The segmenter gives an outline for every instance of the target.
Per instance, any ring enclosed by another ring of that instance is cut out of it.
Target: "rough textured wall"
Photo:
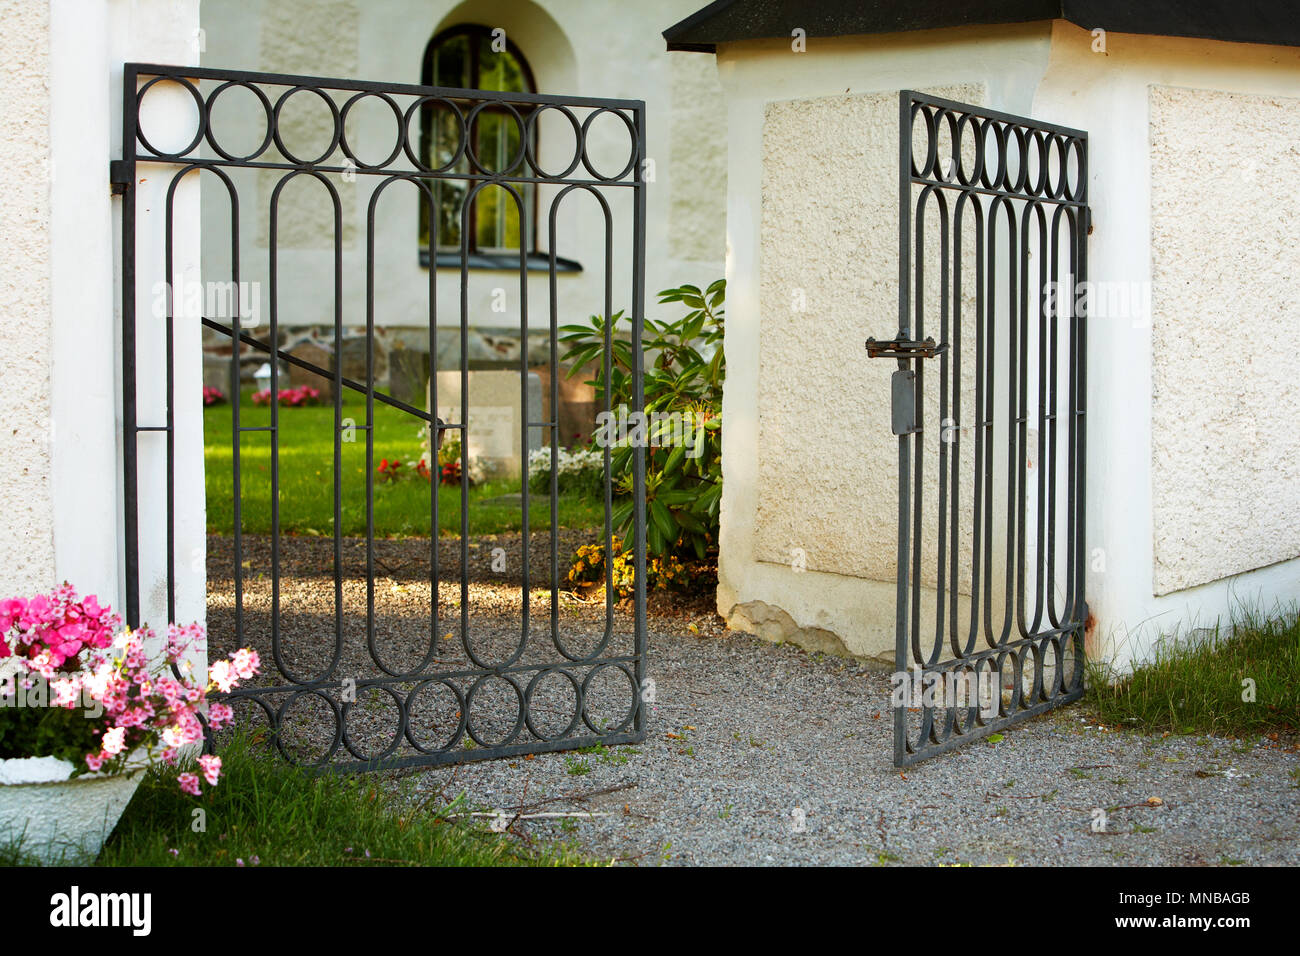
[[[1300,379],[1293,344],[1300,336],[1300,228],[1288,185],[1300,181],[1300,99],[1155,86],[1149,90],[1152,182],[1153,374],[1152,473],[1155,594],[1163,594],[1300,556],[1300,433],[1294,419],[1300,404]]]
[[[867,359],[863,343],[869,335],[887,339],[897,331],[898,93],[888,92],[769,103],[764,123],[760,284],[759,447],[754,450],[759,478],[755,549],[758,560],[791,564],[793,549],[802,549],[807,569],[884,581],[895,580],[897,520],[897,439],[890,431],[889,375],[895,363]],[[965,85],[934,90],[938,95],[965,102],[983,103],[984,87]],[[967,335],[974,337],[972,298],[965,311]],[[933,556],[923,558],[924,581],[933,581]],[[933,535],[926,535],[928,553],[934,549]]]
[[[6,307],[0,335],[0,485],[5,520],[0,527],[0,553],[4,558],[0,589],[6,594],[49,587],[54,583],[53,522],[50,480],[50,432],[51,322],[49,235],[50,222],[49,53],[48,5],[27,0],[0,0],[0,64],[0,164],[11,187],[0,192],[0,283]]]
[[[349,78],[358,76],[359,13],[356,0],[298,0],[294,3],[268,2],[264,4],[260,38],[261,63],[264,71]],[[334,248],[334,207],[323,185],[299,176],[282,190],[278,203],[277,246],[283,248],[330,249]],[[333,125],[328,108],[314,93],[300,92],[287,101],[281,115],[281,135],[287,149],[305,160],[319,156],[329,144]],[[270,198],[283,173],[269,169],[259,172],[259,246],[269,246]],[[340,189],[344,244],[349,247],[356,239],[358,189]],[[357,121],[349,117],[349,132],[353,132]],[[346,98],[336,96],[340,109]]]
[[[670,242],[675,256],[683,259],[713,263],[720,261],[725,253],[726,233],[726,111],[714,57],[691,53],[673,53],[671,57],[672,93]],[[714,278],[700,276],[697,280],[702,283]]]

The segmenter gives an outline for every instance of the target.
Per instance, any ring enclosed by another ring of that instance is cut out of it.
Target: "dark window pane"
[[[533,92],[524,61],[506,49],[494,50],[492,33],[473,27],[445,36],[431,53],[429,82],[435,85],[478,89],[497,92]],[[514,187],[524,201],[523,214],[511,194],[498,186],[479,191],[469,212],[469,246],[472,251],[513,251],[532,247],[531,214],[535,204],[535,187],[531,184],[518,184]],[[481,165],[490,172],[518,174],[527,169],[520,151],[521,129],[513,116],[490,108],[481,112],[469,133],[469,145]],[[449,180],[427,180],[436,200],[432,217],[426,201],[421,201],[419,216],[419,238],[422,246],[458,251],[462,240],[463,208],[472,183]],[[443,109],[427,108],[421,111],[423,161],[431,168],[469,174],[473,169],[465,153],[453,164],[461,143],[461,126],[453,114]],[[518,164],[511,162],[519,154]]]
[[[531,92],[525,78],[525,73],[518,59],[507,50],[496,51],[492,49],[494,41],[490,35],[479,37],[480,72],[477,89],[504,92]],[[498,41],[497,46],[503,45]]]
[[[472,86],[472,79],[470,74],[469,37],[463,34],[450,37],[439,44],[434,53],[433,72],[433,85],[461,88],[468,88]]]

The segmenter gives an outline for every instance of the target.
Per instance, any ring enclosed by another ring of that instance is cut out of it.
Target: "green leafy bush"
[[[589,382],[596,389],[598,405],[604,405],[607,394],[615,416],[598,427],[592,446],[598,448],[606,440],[612,445],[611,468],[615,483],[614,533],[631,544],[634,448],[643,436],[647,442],[646,463],[647,553],[651,557],[681,556],[703,561],[716,551],[721,489],[721,407],[725,365],[723,344],[725,280],[720,278],[703,290],[690,284],[659,292],[659,304],[681,303],[689,311],[673,321],[645,321],[642,339],[645,359],[644,395],[647,418],[638,432],[636,420],[625,410],[634,405],[633,347],[630,338],[630,320],[620,311],[607,321],[594,315],[587,325],[567,325],[561,329],[571,376],[593,361],[598,366],[595,378]],[[611,366],[607,381],[603,361],[607,339],[611,349]]]

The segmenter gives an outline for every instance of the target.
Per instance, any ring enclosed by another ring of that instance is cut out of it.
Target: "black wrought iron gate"
[[[228,344],[229,447],[232,527],[207,554],[208,577],[225,583],[207,592],[210,660],[247,644],[261,652],[264,676],[226,696],[291,761],[338,770],[446,763],[643,740],[645,731],[644,452],[636,449],[631,488],[619,488],[604,449],[604,543],[611,548],[614,494],[632,494],[636,591],[629,603],[607,586],[605,605],[584,619],[561,597],[571,549],[560,551],[558,468],[551,468],[548,514],[534,531],[526,470],[517,501],[523,531],[517,540],[489,549],[475,545],[468,477],[475,466],[469,343],[472,273],[486,264],[469,250],[478,209],[491,202],[518,248],[497,256],[489,275],[519,298],[519,421],[512,439],[524,467],[542,435],[554,462],[560,448],[557,326],[623,308],[632,316],[633,412],[642,406],[640,343],[644,304],[645,118],[643,102],[478,91],[127,63],[124,80],[123,160],[114,164],[114,189],[122,195],[122,338],[125,561],[128,624],[178,617],[178,587],[197,588],[205,565],[179,543],[195,507],[194,438],[178,422],[196,422],[195,342],[199,323]],[[376,330],[394,317],[376,313],[377,292],[393,282],[394,263],[380,261],[375,238],[393,211],[380,197],[404,191],[427,211],[427,295],[415,326],[427,335],[429,398],[392,395],[377,375]],[[431,455],[446,440],[460,440],[459,521],[440,538],[439,471],[434,453],[428,494],[413,515],[415,546],[376,536],[376,508],[390,491],[375,447],[395,416],[432,436]],[[296,504],[285,482],[302,463],[281,456],[281,441],[305,420],[277,399],[289,371],[310,373],[332,393],[331,462],[311,477],[328,499],[332,523],[307,536],[282,534],[283,515]],[[210,295],[187,307],[180,260],[194,251],[175,235],[177,203],[188,177],[212,183],[203,209],[203,262],[217,239],[225,268],[202,277],[202,290],[222,282],[231,308],[215,315]],[[588,195],[588,234],[603,235],[603,295],[582,304],[562,297],[560,249],[573,196]],[[459,288],[458,331],[456,415],[438,419],[440,301],[436,273],[449,257]],[[333,361],[286,349],[287,314],[309,299],[320,305],[334,349]],[[149,137],[146,103],[162,93],[198,116],[192,140],[168,144]],[[529,416],[530,335],[543,338],[549,373],[549,420]],[[568,157],[542,163],[537,138],[543,123],[558,124],[574,145]],[[595,122],[626,133],[617,162],[589,147]],[[529,324],[529,273],[547,282],[546,324]],[[270,373],[255,406],[240,369],[254,354]],[[389,120],[395,136],[381,143],[355,123],[366,108]],[[502,597],[488,571],[516,569],[515,604],[502,610]],[[316,220],[298,195],[298,224],[284,211],[287,195],[305,185],[316,191]],[[345,375],[344,348],[350,332],[360,345],[363,372]],[[443,223],[459,227],[460,251],[436,253]],[[218,113],[257,133],[241,145],[221,129]],[[255,498],[270,514],[265,533],[245,532]],[[159,276],[162,284],[147,314],[141,307],[143,290]],[[317,129],[321,150],[293,141]],[[607,330],[603,361],[608,378],[614,344]],[[263,280],[247,283],[255,258]],[[248,320],[263,301],[266,321]]]
[[[895,340],[867,342],[868,355],[898,360],[892,380],[892,428],[899,437],[899,493],[894,733],[896,766],[910,765],[1082,696],[1084,641],[1088,612],[1084,594],[1087,194],[1087,133],[904,90],[900,98],[899,332]]]

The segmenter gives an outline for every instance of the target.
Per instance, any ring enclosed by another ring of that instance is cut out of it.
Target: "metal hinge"
[[[122,160],[110,160],[110,179],[111,195],[124,195],[130,184],[130,179],[126,162]]]
[[[866,347],[869,357],[878,358],[910,359],[933,358],[947,351],[948,343],[936,344],[932,336],[922,341],[898,338],[881,341],[870,338],[866,340]]]

